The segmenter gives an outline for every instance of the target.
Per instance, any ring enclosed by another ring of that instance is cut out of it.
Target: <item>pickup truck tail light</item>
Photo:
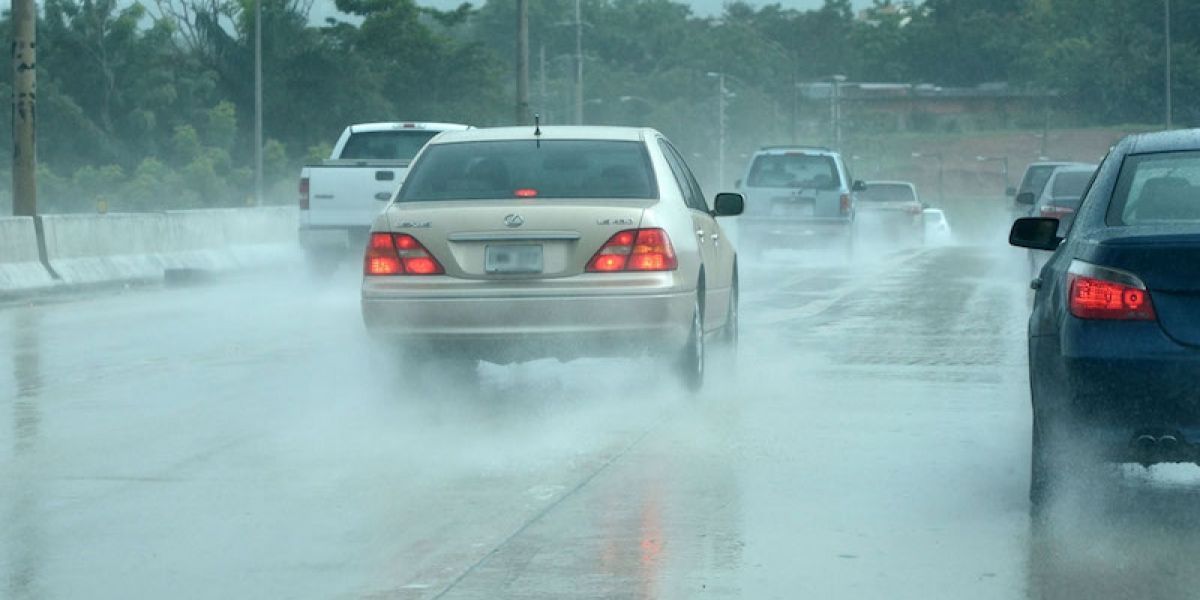
[[[623,230],[613,235],[595,254],[588,263],[586,270],[590,272],[653,271],[674,271],[678,265],[676,255],[668,235],[665,230],[658,228],[641,229]]]
[[[1156,320],[1156,315],[1150,295],[1143,282],[1131,273],[1090,264],[1076,259],[1071,264],[1068,271],[1069,310],[1073,316],[1083,319],[1123,320]]]
[[[1067,207],[1043,206],[1040,210],[1041,217],[1057,218],[1075,213],[1074,209]]]
[[[378,232],[372,233],[368,243],[364,259],[364,275],[373,276],[412,275],[432,275],[445,274],[442,266],[413,236],[406,234],[394,234]]]
[[[842,194],[840,197],[840,202],[839,207],[841,214],[846,215],[850,214],[851,204],[851,196],[848,194]]]
[[[309,177],[301,177],[299,183],[298,189],[299,195],[299,210],[309,210],[310,206],[310,201],[309,197],[310,189]]]

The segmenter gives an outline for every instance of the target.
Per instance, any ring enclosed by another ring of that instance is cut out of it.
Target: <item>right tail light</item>
[[[850,213],[852,202],[850,194],[842,194],[840,197],[839,206],[841,214],[846,215]]]
[[[1144,283],[1132,273],[1074,260],[1068,270],[1069,311],[1076,317],[1083,319],[1119,320],[1156,320],[1156,315],[1150,295]]]
[[[586,268],[588,272],[654,271],[670,271],[676,269],[678,265],[675,251],[666,231],[660,228],[647,228],[621,231],[615,234],[593,255]]]

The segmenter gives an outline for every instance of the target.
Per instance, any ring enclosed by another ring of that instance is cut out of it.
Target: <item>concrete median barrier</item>
[[[298,258],[296,240],[297,214],[295,208],[272,207],[268,208],[225,209],[96,215],[49,215],[42,217],[48,262],[67,285],[122,281],[157,280],[167,271],[192,269],[216,271],[255,267]]]
[[[40,260],[34,220],[30,217],[2,217],[0,221],[0,292],[29,290],[51,287],[55,282]]]

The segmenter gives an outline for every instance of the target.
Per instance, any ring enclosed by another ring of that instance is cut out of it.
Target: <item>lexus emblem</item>
[[[507,227],[513,228],[522,226],[524,223],[523,217],[518,214],[509,214],[504,217],[504,222]]]

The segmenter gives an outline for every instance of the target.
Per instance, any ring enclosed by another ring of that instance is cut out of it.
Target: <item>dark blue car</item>
[[[1051,496],[1067,475],[1085,473],[1106,462],[1200,462],[1200,129],[1129,136],[1114,146],[1092,179],[1067,238],[1058,238],[1057,219],[1027,218],[1017,220],[1010,234],[1011,245],[1055,251],[1032,285],[1037,291],[1029,326],[1029,353],[1033,416],[1031,498],[1036,508]]]

